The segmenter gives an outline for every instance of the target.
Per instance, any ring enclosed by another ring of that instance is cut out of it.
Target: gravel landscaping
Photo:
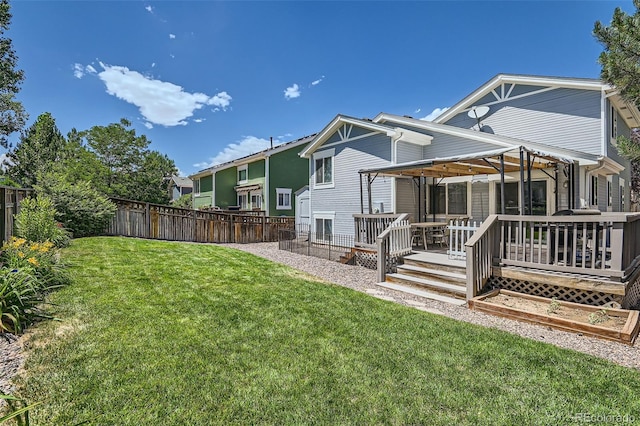
[[[450,317],[455,319],[502,330],[528,338],[553,344],[560,347],[571,349],[603,358],[627,367],[640,369],[640,346],[637,341],[633,346],[594,338],[494,316],[470,310],[464,306],[457,306],[376,286],[376,271],[362,267],[345,265],[337,262],[292,253],[278,249],[278,243],[258,243],[256,244],[225,244],[224,246],[244,251],[297,269],[324,280],[367,293],[381,299],[403,304],[418,309]]]

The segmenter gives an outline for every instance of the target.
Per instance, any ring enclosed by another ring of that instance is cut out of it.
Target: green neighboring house
[[[295,216],[295,192],[309,183],[309,160],[297,155],[316,135],[310,135],[257,153],[208,168],[189,176],[193,182],[193,209],[216,206],[222,209],[237,209],[241,211],[264,211],[267,216]]]

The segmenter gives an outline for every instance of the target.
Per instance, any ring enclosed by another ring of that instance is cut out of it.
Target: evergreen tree
[[[7,137],[11,134],[22,129],[25,123],[27,116],[21,103],[15,100],[15,95],[20,91],[20,85],[24,79],[24,74],[22,70],[16,69],[18,58],[12,46],[12,40],[4,36],[5,32],[9,29],[11,19],[10,6],[8,0],[2,0],[0,3],[0,146],[8,148],[8,141]]]
[[[37,183],[38,174],[46,171],[55,163],[60,160],[62,151],[65,146],[65,139],[59,131],[51,114],[47,112],[40,115],[34,124],[27,129],[21,136],[20,141],[15,148],[7,153],[7,160],[5,160],[6,172],[10,178],[21,183],[22,187],[31,187]]]

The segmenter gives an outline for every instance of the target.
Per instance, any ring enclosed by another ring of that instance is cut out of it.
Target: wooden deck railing
[[[376,237],[378,282],[385,281],[391,259],[411,253],[412,249],[411,238],[411,225],[409,219],[409,214],[401,214],[383,231]]]
[[[355,245],[361,247],[376,248],[376,237],[388,228],[390,224],[400,216],[399,214],[354,214],[355,230]]]
[[[107,235],[129,236],[152,239],[213,243],[238,243],[271,242],[278,241],[278,229],[294,229],[295,219],[291,217],[273,217],[193,210],[128,200],[112,199],[118,209],[107,230]]]
[[[491,216],[466,244],[467,256],[467,298],[473,297],[479,292],[491,273],[491,266],[497,263],[549,271],[577,273],[598,276],[622,282],[640,265],[640,214],[610,213],[595,215],[553,216],[526,216],[504,215]]]

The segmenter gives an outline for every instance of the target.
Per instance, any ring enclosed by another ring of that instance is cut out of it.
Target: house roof
[[[432,137],[428,135],[397,127],[389,126],[385,124],[377,123],[368,119],[358,119],[344,115],[338,114],[324,129],[320,131],[304,150],[300,154],[301,157],[308,158],[337,131],[345,124],[349,124],[370,130],[373,132],[383,133],[392,138],[418,144],[430,144]]]
[[[603,91],[608,98],[614,103],[629,126],[632,127],[640,127],[640,112],[635,105],[624,100],[620,97],[616,88],[598,79],[565,77],[540,76],[517,74],[498,74],[492,78],[452,107],[444,112],[433,121],[436,123],[443,123],[468,108],[472,107],[479,100],[503,84],[515,84],[550,87],[553,88],[571,88],[588,90]]]
[[[176,186],[185,188],[192,188],[193,184],[192,180],[187,177],[184,177],[176,176],[175,175],[171,177]]]
[[[251,154],[223,163],[214,165],[214,166],[203,169],[189,176],[192,178],[195,178],[210,174],[216,171],[223,170],[235,166],[242,165],[268,157],[275,154],[310,142],[317,134],[312,134],[292,141],[276,145],[276,146]]]
[[[481,174],[485,175],[499,173],[501,166],[500,156],[504,156],[504,173],[520,171],[520,152],[532,154],[533,160],[530,169],[546,169],[558,163],[571,164],[574,160],[560,157],[553,153],[532,150],[524,146],[512,146],[499,149],[471,154],[420,160],[377,168],[359,170],[359,174],[377,174],[389,176],[418,176],[442,178],[447,177],[477,175]],[[525,163],[525,170],[528,168]]]
[[[375,120],[383,122],[392,122],[400,125],[423,129],[427,131],[435,132],[464,138],[493,145],[499,148],[511,148],[515,146],[526,146],[528,149],[543,152],[550,152],[557,156],[574,160],[578,160],[582,165],[594,165],[598,163],[599,157],[595,155],[568,149],[555,147],[540,143],[504,136],[492,134],[464,128],[417,119],[385,113],[379,113]]]

